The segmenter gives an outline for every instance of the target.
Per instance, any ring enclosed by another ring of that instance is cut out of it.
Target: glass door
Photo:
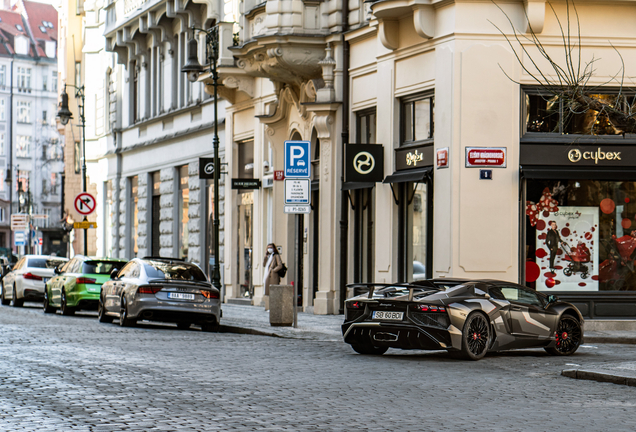
[[[253,207],[254,193],[251,191],[237,194],[238,235],[237,242],[237,270],[238,268],[237,280],[240,286],[239,294],[243,297],[247,297],[251,298],[253,295],[252,272],[253,267],[252,263],[253,243]]]

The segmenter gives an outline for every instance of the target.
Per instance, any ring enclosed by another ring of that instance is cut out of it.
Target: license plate
[[[171,299],[194,300],[195,299],[195,295],[194,294],[182,293],[175,293],[172,292],[168,293],[168,298]]]
[[[380,320],[402,320],[403,318],[403,312],[398,312],[378,311],[374,311],[372,317],[373,319]]]

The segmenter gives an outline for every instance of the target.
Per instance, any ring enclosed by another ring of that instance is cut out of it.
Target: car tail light
[[[445,306],[430,305],[422,304],[415,304],[417,305],[413,305],[413,308],[418,311],[423,312],[433,312],[433,313],[437,312],[446,313],[446,309]]]
[[[206,298],[211,299],[219,299],[219,293],[216,291],[204,290],[200,290],[201,294]]]
[[[23,275],[24,279],[35,280],[39,280],[40,282],[43,278],[40,276],[35,275],[31,273],[26,273]]]
[[[97,279],[91,278],[80,277],[76,279],[76,283],[79,284],[95,284]]]
[[[351,309],[362,309],[366,306],[365,305],[363,302],[355,301],[353,302],[351,302],[347,303],[347,307]]]
[[[158,286],[142,285],[143,286],[139,286],[137,292],[140,294],[155,294],[160,291],[163,287],[162,286]]]

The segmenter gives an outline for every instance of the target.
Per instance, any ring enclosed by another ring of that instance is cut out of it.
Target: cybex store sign
[[[529,165],[534,165],[574,167],[586,166],[595,167],[632,167],[636,166],[636,146],[626,145],[575,145],[541,144],[522,144],[520,147],[520,165],[524,166]]]
[[[597,164],[605,160],[609,161],[614,160],[621,160],[621,151],[608,151],[606,152],[599,148],[595,151],[582,151],[577,148],[568,151],[568,157],[569,161],[573,163],[577,163],[583,160],[594,160],[594,163]]]

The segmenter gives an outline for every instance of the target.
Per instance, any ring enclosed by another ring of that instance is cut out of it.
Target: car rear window
[[[65,262],[64,260],[59,260],[40,258],[32,258],[28,260],[27,267],[38,268],[45,268],[52,269]]]
[[[124,262],[102,261],[87,261],[83,263],[81,273],[90,274],[110,274],[114,268],[121,269],[125,264]]]
[[[174,280],[197,281],[207,281],[207,278],[200,268],[192,264],[184,262],[166,262],[152,261],[143,264],[149,279],[165,279]]]

